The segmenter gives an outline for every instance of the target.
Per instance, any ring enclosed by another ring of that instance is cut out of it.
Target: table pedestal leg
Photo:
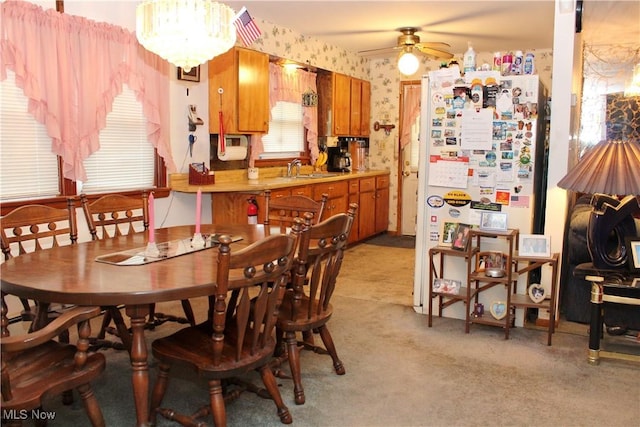
[[[144,333],[146,318],[149,313],[149,305],[143,305],[141,306],[126,306],[126,314],[131,318],[131,323],[132,337],[130,357],[132,369],[132,382],[137,421],[136,426],[148,426],[149,415],[148,398],[149,389],[148,354]]]
[[[599,364],[600,350],[600,342],[603,331],[602,313],[603,293],[603,288],[601,284],[596,282],[592,282],[591,293],[591,313],[589,339],[589,351],[588,360],[590,364]]]

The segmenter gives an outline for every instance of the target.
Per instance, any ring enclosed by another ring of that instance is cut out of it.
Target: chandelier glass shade
[[[419,60],[409,49],[402,52],[399,58],[398,63],[398,68],[401,73],[407,76],[413,75],[417,71],[419,67]]]
[[[194,67],[204,63],[212,58],[229,50],[236,43],[236,29],[234,25],[235,13],[231,8],[223,4],[208,0],[145,0],[136,7],[136,33],[138,41],[147,49],[188,72]]]

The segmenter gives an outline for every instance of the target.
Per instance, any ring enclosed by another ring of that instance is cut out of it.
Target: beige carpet
[[[334,375],[329,357],[306,352],[301,357],[307,404],[298,407],[293,401],[293,387],[288,379],[279,380],[283,397],[297,426],[552,426],[597,426],[618,427],[637,426],[640,419],[640,365],[619,361],[603,361],[599,367],[587,364],[587,338],[583,335],[556,333],[551,347],[546,346],[546,332],[523,328],[512,329],[510,340],[505,340],[502,329],[474,325],[470,333],[465,335],[463,321],[436,317],[433,328],[427,328],[425,316],[415,313],[412,307],[413,250],[361,244],[350,248],[346,254],[337,292],[333,300],[335,311],[329,325],[340,356],[346,367],[346,376]],[[126,353],[107,350],[108,370],[94,385],[108,426],[131,426],[135,417],[132,403],[129,362]],[[274,403],[247,393],[228,405],[228,426],[280,426]],[[206,383],[190,372],[180,372],[172,380],[165,404],[188,413],[207,401]],[[70,408],[62,407],[57,399],[46,406],[58,414],[51,426],[86,426],[86,417],[77,404]],[[147,334],[149,341],[181,326],[166,324]],[[178,304],[159,305],[158,310],[182,312]],[[200,298],[192,302],[196,309],[206,306]],[[155,381],[155,365],[152,361],[151,382]],[[162,420],[158,426],[175,425]],[[259,383],[257,374],[249,378]]]

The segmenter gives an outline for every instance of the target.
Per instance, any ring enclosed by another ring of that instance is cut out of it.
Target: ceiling
[[[332,0],[282,1],[223,1],[237,11],[246,6],[252,16],[293,30],[304,35],[314,37],[353,52],[382,48],[390,48],[396,45],[400,27],[420,27],[418,34],[423,42],[444,42],[449,44],[451,53],[462,54],[470,41],[477,52],[539,49],[552,48],[555,4],[553,0],[514,0],[383,1],[346,1]],[[584,0],[583,37],[586,43],[634,43],[640,46],[640,0]],[[388,50],[383,55],[389,56]]]

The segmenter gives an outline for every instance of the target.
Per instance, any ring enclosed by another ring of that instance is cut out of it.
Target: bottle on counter
[[[468,48],[464,55],[463,60],[464,73],[471,72],[476,70],[476,54],[470,42],[468,44]]]
[[[534,63],[534,55],[532,52],[528,52],[525,57],[523,69],[524,74],[528,74],[529,75],[534,74],[535,70]]]
[[[494,54],[493,61],[493,65],[492,70],[501,72],[502,56],[501,52],[495,52]]]
[[[502,69],[502,75],[507,76],[511,74],[511,70],[513,61],[513,54],[510,52],[507,53],[502,56],[502,65],[501,63]]]
[[[511,72],[512,75],[521,75],[523,72],[523,59],[524,61],[523,52],[519,50],[515,52],[512,65]]]

